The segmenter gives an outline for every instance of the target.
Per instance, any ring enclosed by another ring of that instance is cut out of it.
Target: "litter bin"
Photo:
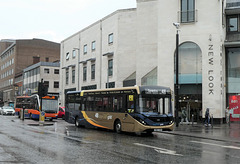
[[[39,117],[39,123],[42,124],[44,123],[45,119],[45,112],[43,111],[41,111]]]

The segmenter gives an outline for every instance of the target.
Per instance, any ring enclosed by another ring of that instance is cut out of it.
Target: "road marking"
[[[156,152],[164,154],[172,155],[179,156],[184,156],[181,154],[177,154],[176,151],[174,151],[166,149],[153,146],[142,144],[138,143],[134,143],[134,145],[145,147],[151,148],[155,150]]]
[[[217,144],[210,143],[197,141],[191,141],[189,142],[202,144],[209,145],[216,146],[224,148],[235,149],[236,149],[240,150],[240,147],[232,146],[228,146]]]

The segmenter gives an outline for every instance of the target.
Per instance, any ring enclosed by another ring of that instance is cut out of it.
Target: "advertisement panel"
[[[240,95],[231,95],[233,96],[229,96],[229,107],[230,121],[240,121]]]

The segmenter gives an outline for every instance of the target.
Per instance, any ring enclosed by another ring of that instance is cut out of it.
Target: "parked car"
[[[65,107],[59,107],[58,118],[60,118],[64,119],[65,113]]]
[[[15,111],[13,107],[7,106],[3,106],[1,112],[2,115],[15,115]]]

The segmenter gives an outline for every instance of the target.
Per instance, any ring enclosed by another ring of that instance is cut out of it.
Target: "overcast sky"
[[[71,35],[77,32],[95,22],[106,16],[119,9],[136,8],[136,0],[0,0],[0,13],[1,17],[0,22],[0,39],[29,39],[36,38],[50,40],[48,41],[60,42]]]

